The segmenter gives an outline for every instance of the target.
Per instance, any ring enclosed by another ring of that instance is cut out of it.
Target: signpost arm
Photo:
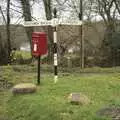
[[[41,60],[41,56],[38,56],[38,77],[37,84],[40,85],[40,66],[41,68],[40,64]]]

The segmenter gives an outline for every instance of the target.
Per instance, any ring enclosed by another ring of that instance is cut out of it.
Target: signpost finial
[[[56,6],[53,10],[54,18],[57,18],[57,11]]]

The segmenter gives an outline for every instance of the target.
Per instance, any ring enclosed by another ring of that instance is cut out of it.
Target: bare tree
[[[117,27],[118,23],[118,14],[120,14],[120,1],[118,0],[86,0],[82,1],[83,3],[83,8],[84,16],[88,18],[88,19],[86,19],[88,23],[88,21],[89,19],[89,24],[91,22],[92,24],[92,20],[95,20],[91,18],[96,18],[101,17],[104,23],[105,27],[104,38],[102,47],[107,48],[108,48],[109,54],[107,53],[108,56],[111,56],[111,51],[114,45],[112,44],[116,42],[113,40],[117,39],[115,37],[118,31]],[[68,0],[72,2],[69,2],[68,4],[71,9],[73,9],[73,13],[74,12],[78,13],[76,14],[77,16],[80,10],[77,8],[82,8],[80,7],[79,7],[80,5],[78,7],[78,3],[82,2],[77,0],[76,1]],[[105,50],[102,52],[107,52],[107,50]],[[101,49],[103,50],[103,48]]]
[[[120,14],[120,1],[118,0],[114,0],[114,1],[116,8],[117,9],[119,14]]]
[[[114,51],[116,51],[118,45],[119,46],[118,42],[119,43],[116,37],[117,34],[118,36],[117,22],[118,24],[118,17],[119,9],[118,5],[119,5],[117,0],[104,0],[104,1],[102,0],[98,0],[96,1],[97,5],[96,10],[99,10],[97,11],[102,18],[105,24],[105,31],[103,43],[102,48],[103,52],[103,56],[104,54],[107,58],[108,56],[108,61],[112,63],[111,64],[115,65],[115,62],[116,60]],[[110,58],[111,60],[111,61],[109,60]]]

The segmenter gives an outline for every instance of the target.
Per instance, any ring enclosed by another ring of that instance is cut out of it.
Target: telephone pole
[[[80,0],[80,7],[79,11],[80,9],[79,15],[79,19],[82,23],[79,30],[80,32],[80,44],[81,42],[80,47],[80,60],[81,58],[80,62],[81,68],[84,68],[84,44],[83,31],[83,5],[82,0]]]

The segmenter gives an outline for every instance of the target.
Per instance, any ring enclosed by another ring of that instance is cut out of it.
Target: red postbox
[[[47,53],[47,37],[45,32],[33,32],[32,35],[32,52],[33,56],[39,56],[43,55]]]

